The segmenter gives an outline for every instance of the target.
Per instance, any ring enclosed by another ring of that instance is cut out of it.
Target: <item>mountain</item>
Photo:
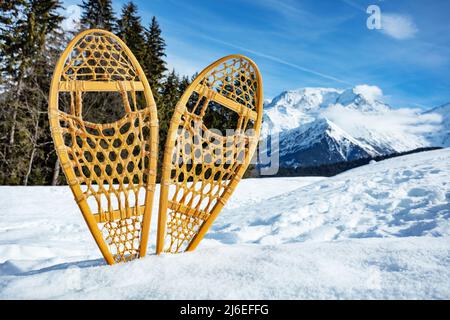
[[[360,142],[354,138],[331,121],[327,119],[322,118],[300,127],[285,131],[280,134],[280,148],[279,146],[280,165],[284,167],[295,167],[306,164],[311,165],[328,164],[343,161],[353,160],[365,157],[377,155],[377,153],[371,146]]]
[[[441,140],[446,137],[436,138],[436,119],[416,109],[394,109],[382,101],[382,90],[375,86],[361,85],[344,90],[329,88],[304,88],[283,92],[271,101],[265,101],[264,124],[262,134],[266,139],[279,135],[279,145],[280,165],[284,167],[312,166],[353,160],[370,156],[376,156],[408,151],[418,148],[443,145],[436,140]],[[450,103],[435,112],[430,111],[433,115],[440,112],[445,115],[450,107]],[[447,131],[446,141],[450,144],[450,131]],[[448,127],[450,128],[450,117],[447,117]]]
[[[309,122],[313,122],[317,117],[319,110],[327,106],[331,103],[334,103],[339,95],[339,91],[335,89],[321,88],[305,88],[293,91],[285,91],[273,99],[270,103],[265,103],[264,122],[268,125],[267,129],[272,133],[293,129]]]
[[[340,90],[332,88],[303,88],[296,90],[286,91],[277,96],[270,102],[265,102],[265,119],[272,133],[295,128],[306,123],[314,121],[321,113],[331,105],[341,105],[350,110],[357,110],[371,113],[388,111],[391,108],[386,104],[375,99],[359,88],[363,86],[356,86],[355,88],[344,90]]]

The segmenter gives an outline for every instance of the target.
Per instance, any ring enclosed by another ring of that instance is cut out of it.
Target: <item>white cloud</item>
[[[62,26],[63,30],[68,31],[72,31],[76,30],[81,17],[81,10],[79,6],[77,5],[69,5],[66,10],[64,14],[65,18],[62,23]]]
[[[381,27],[382,25],[381,31],[386,34],[394,38],[399,40],[408,39],[414,37],[418,30],[414,22],[411,17],[404,15],[388,13],[382,13],[381,18]]]
[[[440,125],[442,120],[441,116],[437,114],[423,114],[421,109],[413,109],[409,108],[397,109],[393,109],[389,111],[380,113],[371,113],[361,112],[357,110],[347,108],[339,104],[328,107],[321,115],[327,118],[354,136],[359,136],[361,132],[361,128],[365,128],[370,131],[381,132],[394,135],[401,134],[405,134],[418,135],[433,132],[440,129]]]
[[[361,85],[358,85],[354,87],[353,91],[355,94],[359,94],[365,97],[368,101],[372,102],[376,100],[381,101],[382,101],[383,93],[381,89],[377,86],[373,86],[365,84]]]

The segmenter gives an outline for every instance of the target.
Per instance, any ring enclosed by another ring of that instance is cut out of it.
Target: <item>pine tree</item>
[[[7,71],[13,68],[7,63],[11,60],[6,57],[11,56],[12,55],[10,48],[11,34],[14,19],[18,16],[19,8],[22,4],[22,1],[2,1],[0,4],[0,86],[4,86],[7,81],[8,73]]]
[[[83,0],[80,6],[82,9],[82,13],[80,22],[82,30],[83,29],[100,28],[109,31],[113,31],[115,23],[115,19],[113,10],[111,0]]]
[[[7,28],[1,28],[0,41],[4,44],[1,46],[2,60],[2,72],[6,72],[19,84],[22,79],[26,76],[27,69],[32,65],[33,60],[41,53],[44,48],[47,35],[58,27],[63,18],[57,11],[61,8],[60,0],[29,0],[27,1],[16,1],[16,5],[9,6],[9,11],[16,13],[21,10],[21,14],[15,17],[8,17],[2,14],[3,20],[8,24]]]
[[[42,184],[57,183],[59,175],[59,165],[50,134],[47,112],[49,87],[54,66],[68,40],[60,28],[60,24],[63,18],[58,14],[60,7],[59,0],[13,0],[0,2],[0,184]],[[121,19],[115,24],[111,1],[103,0],[99,1],[83,0],[82,28],[90,28],[97,27],[110,30],[117,26],[119,33],[140,60],[151,84],[158,106],[160,125],[160,160],[162,160],[162,153],[174,107],[190,82],[186,76],[180,80],[174,70],[166,74],[165,45],[158,22],[154,16],[148,29],[143,28],[135,6],[131,2],[124,7]],[[83,117],[87,120],[104,116],[106,122],[114,121],[124,111],[120,95],[112,96],[108,92],[85,96],[83,100]]]
[[[190,78],[188,76],[184,76],[180,79],[179,83],[179,87],[178,89],[180,97],[182,96],[190,84],[191,82]]]
[[[165,60],[164,62],[166,44],[161,35],[161,30],[159,24],[156,19],[156,17],[153,17],[149,28],[145,30],[145,50],[142,62],[143,68],[153,92],[157,104],[159,104],[161,96],[160,95],[163,85],[162,80],[163,80],[165,71],[167,70]]]
[[[117,34],[127,45],[135,55],[140,62],[144,56],[145,46],[144,33],[144,29],[141,23],[141,19],[138,15],[137,8],[135,4],[131,1],[124,5],[122,9],[122,13],[120,18],[117,22]]]
[[[163,160],[163,154],[171,119],[176,105],[180,97],[180,90],[179,92],[180,83],[179,79],[177,75],[173,69],[165,78],[162,84],[162,88],[159,102],[158,107],[159,133],[159,168],[158,173],[162,172],[160,171]]]
[[[45,182],[45,160],[48,155],[42,148],[51,144],[46,112],[47,108],[47,99],[51,68],[48,62],[47,39],[59,26],[63,18],[58,13],[60,2],[56,0],[28,0],[16,2],[16,8],[20,14],[9,18],[9,26],[6,31],[3,27],[0,31],[2,64],[2,77],[8,81],[7,85],[0,101],[2,129],[2,155],[6,161],[1,161],[0,174],[0,182],[5,183],[16,184],[21,183],[28,184],[32,175],[36,182]],[[36,168],[35,164],[38,159],[44,161]]]
[[[161,102],[160,106],[158,110],[158,115],[160,126],[160,128],[163,132],[167,132],[174,109],[180,97],[179,86],[180,81],[177,75],[173,69],[167,76],[163,84],[163,88],[161,92]]]

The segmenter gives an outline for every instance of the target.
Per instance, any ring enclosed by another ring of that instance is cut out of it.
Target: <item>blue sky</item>
[[[272,98],[283,91],[303,87],[325,87],[346,88],[361,84],[375,85],[383,90],[383,100],[395,107],[415,107],[428,108],[450,102],[450,24],[448,20],[450,0],[417,1],[409,0],[304,0],[300,1],[250,0],[153,0],[149,1],[135,0],[146,27],[154,14],[159,20],[167,46],[167,63],[181,74],[191,74],[202,69],[221,56],[236,53],[247,55],[257,63],[263,75],[265,98]],[[377,5],[381,11],[381,30],[368,30],[366,23],[369,15],[366,11],[369,5]],[[115,12],[119,13],[125,1],[113,1]],[[82,1],[66,0],[63,4],[67,7]]]

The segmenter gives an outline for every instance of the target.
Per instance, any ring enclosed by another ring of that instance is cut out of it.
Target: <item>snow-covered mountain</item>
[[[330,120],[323,118],[319,118],[318,120],[308,123],[303,126],[285,131],[280,132],[280,148],[279,152],[280,158],[280,162],[285,166],[298,166],[298,159],[311,165],[316,165],[327,163],[333,163],[341,161],[353,160],[364,157],[375,155],[376,151],[369,145],[360,142],[343,130]]]
[[[420,110],[414,109],[394,109],[384,102],[381,89],[375,86],[360,85],[353,88],[342,90],[331,88],[305,88],[283,92],[265,105],[263,136],[267,137],[274,134],[279,134],[279,143],[280,165],[286,167],[307,166],[353,160],[364,157],[388,154],[443,144],[437,143],[435,137],[442,117],[436,112],[424,113]]]

